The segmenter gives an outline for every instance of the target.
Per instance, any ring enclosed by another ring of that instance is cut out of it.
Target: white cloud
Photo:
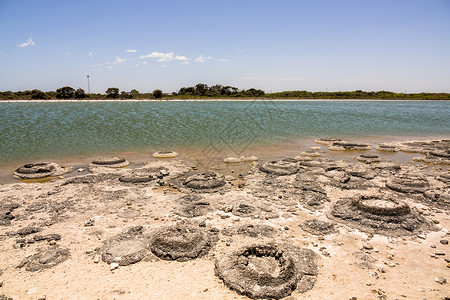
[[[175,60],[180,61],[186,61],[190,60],[185,56],[176,55],[175,57],[173,52],[164,53],[162,52],[152,52],[152,53],[145,55],[140,56],[141,59],[150,58],[159,58],[158,61],[159,62],[163,62]]]
[[[94,53],[93,55],[93,52],[89,52],[89,55],[88,53],[89,57],[93,57]]]
[[[17,47],[22,48],[30,46],[35,45],[35,43],[32,39],[32,37],[29,37],[26,42],[19,44],[17,44]]]
[[[219,62],[227,63],[231,62],[231,59],[219,59]]]
[[[123,62],[127,61],[127,59],[120,58],[119,56],[116,56],[116,58],[114,62],[112,63],[115,64],[119,64]]]
[[[147,61],[145,61],[141,64],[146,65],[147,63]]]
[[[203,63],[212,58],[211,56],[205,57],[202,55],[201,55],[195,59],[195,62]]]
[[[67,51],[63,53],[66,55],[69,55],[71,53]]]
[[[134,49],[133,49],[129,49],[124,51],[127,53],[134,53],[138,51]]]

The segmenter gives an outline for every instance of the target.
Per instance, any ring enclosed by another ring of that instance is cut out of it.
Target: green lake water
[[[37,160],[45,158],[106,153],[117,153],[127,151],[154,151],[166,149],[200,148],[231,149],[237,153],[247,147],[272,146],[300,139],[327,137],[343,137],[356,139],[368,136],[415,136],[425,138],[429,136],[450,137],[450,101],[326,101],[194,101],[128,102],[124,101],[110,102],[37,102],[0,102],[0,163]]]

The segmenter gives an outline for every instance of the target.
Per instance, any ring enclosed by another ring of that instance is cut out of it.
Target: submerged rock
[[[96,166],[100,166],[114,168],[121,168],[129,165],[129,163],[125,158],[119,157],[109,157],[107,158],[99,158],[93,161],[92,161],[91,165]]]

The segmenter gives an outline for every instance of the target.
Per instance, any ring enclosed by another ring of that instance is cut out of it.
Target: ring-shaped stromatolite
[[[102,260],[109,264],[112,263],[117,263],[122,266],[124,266],[136,263],[142,260],[147,254],[147,250],[145,246],[146,242],[143,234],[143,230],[142,226],[136,226],[130,228],[116,236],[104,242],[102,249],[101,247]]]
[[[320,153],[314,150],[307,150],[301,153],[302,156],[313,157],[317,157],[321,155]]]
[[[399,150],[399,148],[393,145],[381,144],[376,147],[377,152],[378,151],[383,152],[398,152]]]
[[[376,195],[372,196],[361,196],[351,199],[345,199],[339,200],[332,206],[330,217],[342,222],[347,223],[353,227],[357,228],[362,231],[378,234],[384,234],[390,236],[398,236],[416,234],[425,230],[433,230],[433,226],[426,222],[424,218],[414,211],[406,204],[397,199],[387,195]]]
[[[173,158],[177,156],[178,154],[176,152],[168,150],[169,151],[160,151],[153,153],[153,157],[158,158]]]
[[[119,177],[119,181],[126,183],[144,183],[149,182],[156,179],[156,176],[151,175],[153,174],[147,174],[134,173],[130,174]]]
[[[161,228],[154,233],[151,239],[150,244],[151,251],[157,256],[163,259],[183,261],[194,259],[207,253],[211,247],[211,240],[207,233],[200,229],[200,228],[189,225],[176,224],[176,225]]]
[[[390,181],[386,182],[386,186],[391,189],[398,192],[405,193],[423,193],[429,189],[430,185],[428,181],[424,178],[419,176],[409,175],[402,175],[404,176],[393,177]]]
[[[361,143],[353,143],[342,141],[340,142],[334,142],[329,148],[329,150],[339,151],[354,150],[370,150],[371,148],[371,144]]]
[[[360,156],[356,157],[356,161],[357,160],[363,163],[368,164],[372,163],[381,162],[381,160],[377,155],[369,154],[361,154]]]
[[[365,196],[361,196],[360,198],[353,200],[353,205],[357,207],[360,210],[374,214],[384,216],[399,216],[409,214],[411,211],[410,207],[406,204],[396,199]]]
[[[23,260],[18,266],[18,268],[24,267],[28,271],[38,271],[42,269],[49,268],[53,267],[63,262],[69,258],[70,254],[69,250],[62,248],[52,248],[54,249],[41,250],[29,257]]]
[[[327,146],[331,146],[333,143],[338,142],[342,142],[342,140],[340,139],[332,139],[334,138],[327,139],[323,138],[321,139],[317,139],[316,138],[315,143]]]
[[[125,158],[117,157],[110,157],[106,158],[98,158],[90,163],[93,165],[97,166],[101,166],[113,168],[121,168],[129,165],[129,163]]]
[[[299,166],[296,160],[292,159],[292,161],[290,160],[273,161],[265,163],[259,166],[259,169],[264,172],[270,174],[279,175],[277,176],[291,175],[297,173],[299,170]]]
[[[297,288],[298,278],[298,272],[292,257],[286,252],[280,249],[275,245],[254,245],[245,247],[226,255],[216,261],[215,268],[216,275],[231,289],[241,294],[253,299],[268,298],[279,299],[288,296]]]
[[[326,221],[315,219],[311,219],[305,221],[301,224],[300,225],[305,231],[315,235],[325,235],[335,233],[336,231],[334,224]]]
[[[214,172],[204,172],[202,173],[196,174],[189,177],[183,182],[183,186],[195,190],[205,191],[209,191],[221,188],[221,187],[225,186],[226,183],[223,175],[218,174]]]
[[[26,164],[23,166],[15,170],[13,174],[14,177],[22,179],[37,179],[42,178],[49,177],[55,174],[57,165],[53,163],[41,162],[43,163],[38,163]]]

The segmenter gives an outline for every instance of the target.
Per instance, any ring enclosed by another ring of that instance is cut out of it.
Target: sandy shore
[[[15,299],[122,299],[244,299],[224,274],[220,261],[236,251],[254,245],[273,245],[277,249],[287,245],[299,250],[281,250],[288,259],[293,259],[291,284],[283,296],[287,299],[381,299],[443,299],[448,296],[449,264],[450,193],[448,165],[413,161],[412,157],[428,157],[430,162],[440,162],[449,150],[447,141],[406,144],[398,141],[387,145],[404,150],[412,149],[421,153],[400,152],[390,153],[379,152],[373,147],[368,151],[329,151],[326,146],[315,144],[319,157],[281,160],[270,164],[270,156],[255,162],[243,162],[231,165],[218,162],[216,166],[206,169],[192,160],[177,158],[134,162],[125,168],[73,164],[73,172],[49,178],[46,182],[23,182],[16,180],[0,185],[0,294]],[[279,277],[287,263],[265,254],[249,256],[245,270],[260,279],[268,275],[275,286],[280,283]],[[354,158],[365,154],[376,155],[382,160],[378,163],[364,164]],[[175,225],[192,231],[182,234],[182,228],[170,234],[166,227]],[[312,253],[311,258],[300,263],[301,253]],[[243,278],[243,289],[250,289],[248,279]],[[169,252],[168,248],[177,248],[176,254]],[[203,171],[214,172],[201,175]]]

